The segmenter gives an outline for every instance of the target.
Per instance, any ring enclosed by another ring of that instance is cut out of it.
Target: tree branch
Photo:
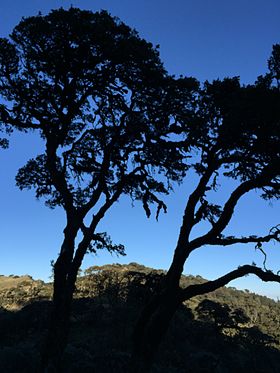
[[[72,215],[75,209],[74,206],[73,196],[71,192],[68,187],[64,172],[60,171],[57,166],[57,144],[54,137],[49,136],[47,137],[46,146],[47,164],[47,168],[50,174],[52,183],[61,196],[64,204],[64,207],[67,213],[68,214]]]
[[[241,197],[250,191],[257,188],[261,188],[265,186],[270,182],[270,178],[264,175],[260,175],[255,179],[246,181],[241,184],[234,190],[225,204],[221,214],[219,218],[209,231],[204,235],[197,238],[190,242],[189,247],[191,251],[203,245],[208,244],[220,236],[222,232],[226,227],[230,221],[234,212],[236,206]]]
[[[227,236],[229,237],[214,238],[207,244],[211,245],[215,245],[226,246],[235,244],[240,243],[259,243],[270,242],[271,240],[275,240],[279,242],[280,242],[280,230],[279,230],[275,232],[275,233],[264,236],[256,236],[252,235],[247,237],[238,237],[240,238],[235,237]]]
[[[232,271],[221,277],[217,279],[212,281],[208,281],[202,284],[191,285],[186,288],[181,290],[181,301],[187,300],[195,296],[204,294],[215,291],[215,290],[226,285],[231,281],[249,274],[253,274],[259,277],[262,281],[267,282],[276,282],[280,283],[280,276],[275,274],[270,271],[265,271],[258,267],[253,266],[249,265],[245,265],[240,267],[237,269]]]
[[[197,223],[197,216],[195,216],[195,209],[199,200],[204,194],[208,183],[215,170],[216,170],[217,164],[214,160],[210,166],[210,164],[201,178],[196,188],[189,198],[184,212],[183,221],[180,231],[180,234],[177,246],[178,247],[186,244],[189,238],[189,235],[193,226]]]
[[[18,118],[14,118],[9,114],[9,110],[4,107],[4,105],[0,105],[0,120],[7,125],[11,125],[20,130],[21,129],[39,129],[42,127],[39,125],[35,124],[31,122],[23,122]]]

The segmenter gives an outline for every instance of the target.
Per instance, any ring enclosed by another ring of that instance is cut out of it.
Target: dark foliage
[[[279,317],[280,313],[279,304],[267,298],[244,292],[226,288],[222,288],[206,298],[202,296],[196,297],[179,308],[174,317],[156,358],[153,373],[185,372],[248,372],[277,373],[280,362],[279,344],[280,339],[271,316]],[[132,263],[126,266],[116,265],[90,268],[77,282],[77,290],[73,306],[69,344],[63,356],[63,372],[98,372],[103,373],[120,372],[125,373],[129,362],[131,351],[130,336],[139,308],[152,294],[164,273]],[[15,373],[35,371],[39,363],[39,346],[46,331],[48,310],[50,302],[37,301],[38,297],[34,295],[27,305],[19,311],[15,312],[1,310],[0,315],[1,339],[0,344],[0,359],[2,371]],[[185,285],[198,284],[207,280],[184,275],[181,280]],[[8,298],[18,304],[18,298],[28,294],[28,290],[18,292],[20,288],[13,289],[14,298]],[[50,295],[50,288],[41,283],[40,292]],[[257,318],[251,313],[251,309],[257,310]],[[1,291],[2,300],[1,305],[6,302]],[[221,317],[220,309],[226,310]],[[206,308],[208,312],[201,312]],[[269,306],[270,312],[266,313]]]

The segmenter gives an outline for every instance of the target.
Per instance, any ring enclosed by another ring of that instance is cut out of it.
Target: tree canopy
[[[257,189],[261,190],[261,197],[267,200],[279,199],[280,154],[279,141],[280,128],[279,124],[280,112],[279,102],[280,94],[278,86],[274,84],[273,74],[268,74],[264,77],[259,77],[255,84],[244,86],[240,85],[239,78],[228,78],[205,83],[201,90],[197,100],[196,118],[192,121],[188,120],[177,125],[175,131],[185,137],[190,146],[190,156],[188,166],[193,169],[200,179],[196,189],[190,196],[187,203],[180,236],[182,247],[186,259],[191,251],[203,245],[226,245],[253,242],[257,243],[267,242],[271,239],[279,239],[279,227],[273,227],[269,235],[265,237],[260,237],[256,234],[246,237],[224,237],[223,232],[230,222],[235,208],[241,197],[251,190]],[[219,191],[226,177],[234,180],[233,185],[237,185],[224,205],[215,204],[211,202],[211,194]],[[190,234],[194,226],[204,220],[209,221],[210,229],[203,235],[194,239],[190,239]]]
[[[1,96],[11,104],[1,110],[2,121],[23,129],[39,130],[41,136],[46,142],[46,152],[31,160],[18,172],[17,183],[20,188],[35,187],[37,197],[45,196],[49,206],[62,205],[67,211],[78,207],[88,211],[102,195],[106,195],[107,200],[116,199],[121,190],[144,202],[158,202],[152,192],[168,192],[162,182],[157,182],[147,166],[156,167],[170,179],[179,179],[185,173],[180,152],[174,152],[174,145],[166,140],[170,125],[169,117],[176,103],[176,87],[165,71],[156,50],[133,30],[105,12],[93,13],[72,8],[67,11],[62,9],[54,11],[46,16],[39,16],[23,19],[12,33],[10,40],[1,38]],[[190,97],[197,84],[194,80],[181,79],[180,84],[185,86],[184,94]],[[173,106],[169,105],[172,97]],[[166,169],[167,161],[171,163]]]
[[[70,308],[78,271],[86,252],[104,248],[124,255],[124,246],[114,245],[106,232],[97,232],[98,224],[110,207],[125,193],[142,202],[146,215],[150,216],[150,204],[157,204],[157,217],[161,209],[167,210],[159,195],[169,193],[172,181],[181,181],[187,170],[185,156],[189,145],[184,141],[174,141],[173,125],[180,119],[177,113],[180,106],[180,115],[185,118],[193,116],[193,105],[198,87],[197,80],[190,78],[174,78],[168,75],[160,60],[158,50],[139,36],[137,32],[104,11],[94,13],[72,7],[68,10],[60,9],[51,11],[47,16],[40,15],[23,19],[14,29],[9,38],[0,38],[0,94],[5,103],[0,108],[1,123],[23,131],[38,131],[45,145],[44,151],[19,170],[15,180],[20,189],[34,188],[37,198],[43,197],[49,207],[62,206],[66,213],[66,224],[60,253],[54,265],[54,308],[51,330],[46,347],[47,359],[55,357],[56,368],[64,347],[69,327]],[[79,243],[75,241],[79,231],[82,235]]]
[[[173,130],[189,144],[189,153],[188,166],[198,178],[197,185],[187,199],[179,235],[171,265],[162,283],[160,290],[155,292],[149,303],[144,307],[135,330],[134,347],[135,371],[139,372],[150,368],[156,350],[174,314],[181,303],[198,295],[206,294],[226,285],[233,280],[249,274],[254,274],[264,281],[275,281],[280,283],[279,273],[274,273],[266,267],[266,254],[263,244],[269,242],[280,242],[280,225],[273,226],[264,237],[256,231],[240,237],[237,232],[231,236],[224,233],[231,221],[237,205],[245,194],[253,190],[259,191],[258,195],[269,201],[279,199],[280,177],[280,94],[277,71],[279,59],[278,46],[274,46],[272,56],[269,61],[270,73],[259,77],[255,83],[250,85],[241,85],[238,77],[204,83],[197,96],[195,114],[192,119],[188,118],[174,124]],[[258,267],[254,264],[243,265],[214,280],[199,284],[182,287],[180,281],[183,270],[191,253],[208,245],[227,246],[252,243],[264,256],[263,267]],[[226,179],[232,179],[230,185],[232,189],[224,201],[220,198],[218,204],[214,202],[213,193],[221,191]],[[194,230],[200,225],[201,230]],[[209,224],[200,224],[206,221]]]

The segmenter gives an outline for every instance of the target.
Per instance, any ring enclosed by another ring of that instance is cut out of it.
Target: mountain
[[[158,353],[152,373],[205,373],[209,372],[222,373],[248,372],[261,373],[280,372],[280,360],[280,303],[265,297],[232,288],[222,288],[208,295],[196,297],[182,305],[176,314]],[[136,320],[143,305],[157,287],[165,271],[145,267],[136,263],[125,265],[119,264],[89,267],[78,280],[71,321],[71,333],[69,343],[64,358],[64,372],[92,372],[105,373],[124,372],[123,368],[128,360],[130,351],[130,337]],[[46,333],[52,288],[52,284],[34,280],[29,276],[0,276],[0,371],[6,373],[37,372],[40,346]],[[182,276],[182,286],[204,282],[201,276]]]

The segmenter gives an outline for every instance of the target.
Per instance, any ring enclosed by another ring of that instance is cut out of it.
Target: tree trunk
[[[162,340],[168,329],[171,320],[177,310],[180,303],[178,293],[179,288],[170,288],[164,291],[159,295],[155,295],[152,300],[142,311],[134,331],[133,340],[133,347],[130,370],[131,373],[139,373],[148,372],[151,368],[156,354]]]
[[[178,245],[171,265],[161,285],[161,288],[158,293],[153,296],[151,301],[143,308],[133,334],[133,346],[131,364],[131,373],[138,373],[148,372],[151,368],[156,354],[161,342],[169,327],[171,320],[181,303],[181,297],[180,280],[183,269],[183,266],[187,256],[186,251],[184,250]]]
[[[49,372],[47,373],[57,372],[57,373],[62,371],[61,366],[62,359],[65,348],[66,348],[69,332],[71,309],[72,298],[73,294],[68,287],[61,287],[53,298],[53,307],[51,313],[50,323],[46,340],[43,348],[42,359],[43,372]]]
[[[55,372],[61,372],[61,364],[63,353],[66,347],[69,333],[71,310],[73,295],[75,288],[75,281],[76,277],[71,272],[71,267],[74,250],[74,244],[77,231],[70,225],[65,228],[64,233],[65,237],[61,249],[60,254],[55,264],[54,269],[53,299],[52,310],[50,316],[50,322],[47,335],[42,352],[42,371],[50,373]]]

